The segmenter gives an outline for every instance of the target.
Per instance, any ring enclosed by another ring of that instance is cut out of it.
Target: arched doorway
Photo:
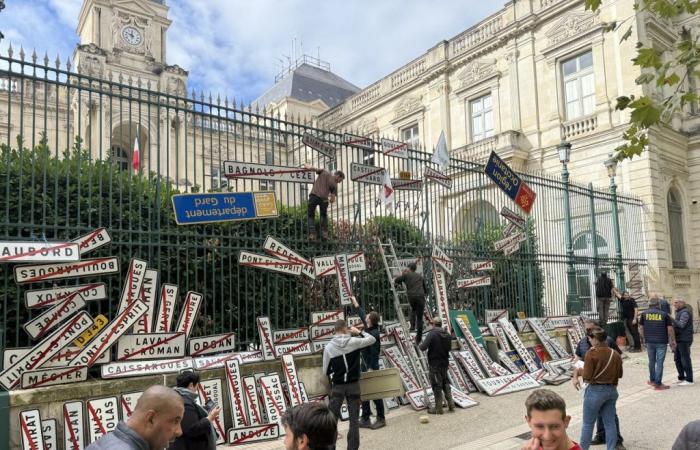
[[[148,132],[146,127],[134,122],[126,122],[117,126],[112,130],[111,137],[109,160],[121,170],[126,171],[132,170],[132,159],[135,141],[138,137],[140,160],[139,168],[143,172],[147,167],[148,158],[149,154],[148,149]]]
[[[576,276],[577,292],[581,302],[583,311],[596,311],[595,290],[595,283],[597,276],[595,267],[588,264],[584,267],[576,267]],[[609,255],[608,243],[603,237],[596,233],[594,242],[593,235],[589,232],[584,232],[577,237],[573,243],[573,247],[574,255],[578,257],[593,258],[596,254],[597,249],[597,258],[607,258]]]
[[[469,203],[460,209],[455,219],[455,227],[453,231],[455,235],[463,235],[478,232],[486,228],[501,227],[500,216],[496,208],[489,202],[482,200],[478,200]]]

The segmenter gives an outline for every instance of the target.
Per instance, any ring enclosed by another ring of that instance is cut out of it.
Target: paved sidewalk
[[[525,435],[530,431],[524,421],[524,402],[531,390],[491,398],[480,394],[471,394],[480,404],[475,407],[440,416],[430,416],[430,424],[421,425],[418,419],[424,413],[413,411],[409,406],[387,412],[387,427],[379,430],[361,430],[361,449],[400,449],[405,450],[422,448],[450,450],[517,450],[524,443]],[[656,392],[645,384],[648,377],[647,358],[645,353],[628,353],[624,363],[624,375],[619,387],[618,414],[620,418],[622,435],[629,450],[658,450],[669,449],[683,426],[689,421],[700,419],[700,380],[695,386],[679,387],[673,384],[677,377],[672,352],[667,354],[664,372],[664,380],[673,387],[668,391]],[[578,441],[580,436],[582,401],[581,395],[568,382],[562,385],[550,387],[565,398],[572,420],[569,430],[571,438]],[[259,450],[284,450],[282,440],[229,448]],[[700,376],[700,346],[694,346],[691,353],[696,364],[696,378]],[[342,437],[338,443],[338,449],[346,449],[345,435],[348,422],[341,422],[339,427]]]

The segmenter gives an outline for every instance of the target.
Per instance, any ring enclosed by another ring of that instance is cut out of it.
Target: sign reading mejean
[[[525,213],[529,214],[535,200],[536,194],[522,180],[493,150],[485,167],[485,174],[494,181],[495,184],[522,209]]]

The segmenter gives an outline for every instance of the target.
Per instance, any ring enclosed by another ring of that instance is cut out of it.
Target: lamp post
[[[569,173],[567,165],[570,160],[571,144],[563,139],[557,147],[559,158],[562,165],[562,179],[565,185],[564,198],[565,228],[566,251],[567,259],[567,300],[566,304],[567,314],[572,315],[578,315],[581,311],[581,306],[576,287],[576,276],[574,266],[574,259],[572,237],[572,230],[570,204]]]
[[[617,187],[615,180],[617,165],[617,160],[609,153],[609,158],[604,162],[610,181],[610,190],[612,198],[612,218],[613,222],[616,258],[617,273],[616,274],[616,287],[621,291],[625,291],[625,281],[621,250],[621,242],[619,220],[618,214]]]

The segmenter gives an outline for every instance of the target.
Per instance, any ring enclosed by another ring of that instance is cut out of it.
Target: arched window
[[[576,266],[576,289],[584,311],[592,313],[597,310],[594,296],[595,292],[594,284],[596,280],[597,275],[595,271],[595,266],[586,265]],[[607,241],[600,235],[596,233],[594,243],[594,237],[590,231],[586,231],[575,238],[573,242],[573,250],[575,256],[580,257],[593,258],[596,254],[598,258],[608,258],[610,254]]]
[[[681,197],[676,189],[672,188],[669,192],[667,198],[669,225],[669,231],[671,243],[671,251],[673,268],[686,268],[687,266],[685,251],[684,235],[683,228],[683,215]]]
[[[500,217],[499,213],[491,203],[483,200],[479,200],[472,203],[468,206],[463,207],[458,214],[456,222],[456,233],[466,233],[477,232],[485,228],[489,228],[500,227]]]
[[[119,145],[112,145],[112,161],[120,170],[125,171],[130,171],[130,151],[125,149]]]

